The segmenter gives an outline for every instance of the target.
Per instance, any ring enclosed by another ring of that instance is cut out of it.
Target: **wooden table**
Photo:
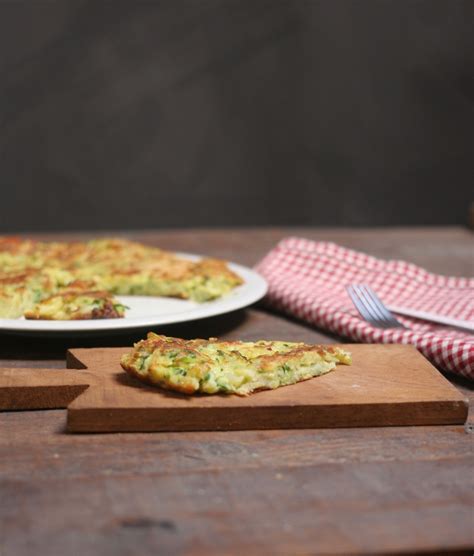
[[[352,554],[473,553],[473,425],[402,428],[89,435],[65,435],[63,410],[1,413],[0,421],[0,556],[88,554],[264,554],[325,553]],[[436,272],[473,276],[474,245],[472,232],[455,228],[411,229],[275,229],[137,232],[125,236],[172,249],[211,254],[251,266],[284,235],[297,234],[316,239],[330,240],[386,258],[402,257]],[[335,338],[284,317],[255,308],[214,319],[164,328],[163,332],[188,337],[213,335],[251,340],[266,337],[329,343]],[[11,366],[63,367],[65,348],[96,345],[127,345],[144,334],[140,332],[91,340],[32,340],[0,335],[0,364]],[[472,389],[466,381],[452,378],[453,382],[473,400]],[[70,234],[41,237],[67,239]]]

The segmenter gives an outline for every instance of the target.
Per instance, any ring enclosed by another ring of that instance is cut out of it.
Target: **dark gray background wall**
[[[470,0],[306,0],[71,1],[2,1],[0,7],[0,231],[188,226],[295,224],[336,225],[463,224],[474,192],[474,2]]]

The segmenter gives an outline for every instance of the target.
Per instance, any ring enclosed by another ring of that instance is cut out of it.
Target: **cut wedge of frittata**
[[[189,394],[201,393],[210,394],[220,393],[246,395],[258,390],[277,388],[321,375],[333,370],[337,364],[351,364],[351,354],[337,346],[325,346],[281,341],[233,342],[219,341],[215,338],[187,340],[163,336],[150,332],[146,338],[135,344],[133,350],[121,357],[121,366],[126,372],[144,382],[167,389]]]

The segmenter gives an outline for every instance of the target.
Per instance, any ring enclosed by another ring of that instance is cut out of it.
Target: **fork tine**
[[[380,299],[374,290],[370,287],[366,285],[362,285],[361,287],[364,291],[368,298],[370,298],[373,303],[378,309],[378,310],[385,319],[393,319],[393,316]]]
[[[373,290],[368,286],[361,284],[353,284],[346,287],[348,293],[357,309],[363,318],[372,325],[381,328],[406,328],[403,324],[398,321],[384,305]]]
[[[371,287],[366,285],[362,285],[361,287],[364,291],[366,296],[370,299],[372,304],[376,307],[378,312],[382,317],[389,328],[400,327],[405,328],[403,324],[398,321],[394,316],[386,307],[380,299],[376,293]]]
[[[369,286],[364,285],[360,285],[360,288],[363,293],[364,297],[377,315],[381,323],[383,328],[389,328],[398,327],[399,323],[393,317],[385,308],[379,298],[377,298],[372,294],[374,293]]]
[[[373,303],[379,308],[379,310],[391,327],[394,328],[400,327],[401,328],[405,328],[402,323],[398,321],[395,317],[385,306],[379,297],[375,292],[370,286],[365,286],[366,291],[368,296],[372,299]]]
[[[374,326],[384,328],[384,322],[375,314],[373,310],[362,295],[357,285],[353,285],[346,288],[354,304],[364,320],[365,320]]]
[[[388,325],[386,321],[383,317],[377,310],[376,306],[373,305],[363,289],[359,284],[356,288],[358,292],[360,298],[365,305],[372,316],[372,320],[374,325],[380,328],[388,328]]]
[[[356,287],[360,295],[369,309],[372,313],[375,319],[376,319],[380,326],[386,328],[387,326],[387,320],[383,314],[380,310],[378,304],[373,302],[372,298],[368,294],[364,285],[357,285]]]
[[[361,300],[358,295],[358,294],[353,286],[349,286],[346,288],[356,308],[364,320],[371,322],[372,320],[372,316],[367,310],[365,304]]]

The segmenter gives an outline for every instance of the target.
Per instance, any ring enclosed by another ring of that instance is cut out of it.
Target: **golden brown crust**
[[[132,351],[121,358],[122,368],[129,374],[148,384],[188,394],[199,393],[211,394],[220,392],[247,395],[252,392],[292,384],[330,371],[339,363],[350,364],[351,360],[350,354],[342,349],[331,346],[309,345],[302,343],[275,341],[241,342],[240,341],[220,342],[214,338],[188,340],[149,333],[147,338],[136,343]]]
[[[203,259],[197,263],[156,248],[117,238],[92,240],[88,242],[40,242],[14,237],[0,237],[0,297],[7,298],[15,287],[16,294],[23,287],[29,295],[15,297],[15,304],[0,304],[0,317],[5,314],[20,316],[24,310],[32,307],[32,303],[44,300],[52,295],[74,290],[83,291],[105,290],[111,294],[124,295],[145,295],[174,297],[202,302],[220,297],[242,283],[242,279],[228,267],[226,262],[214,259]],[[91,312],[87,318],[103,318],[101,312]],[[112,314],[110,307],[106,314]]]

